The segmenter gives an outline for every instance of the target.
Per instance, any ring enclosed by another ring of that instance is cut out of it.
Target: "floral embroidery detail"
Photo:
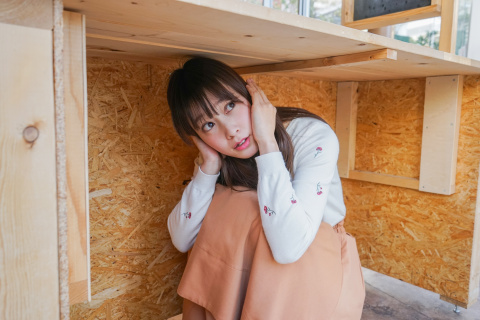
[[[292,204],[294,204],[298,201],[295,199],[294,198],[293,193],[292,196],[290,199]]]
[[[316,154],[315,152],[314,158],[318,157],[316,156],[318,155],[323,152],[323,151],[322,147],[317,147],[316,150]]]
[[[191,212],[186,212],[182,214],[186,217],[184,218],[191,219]]]
[[[266,206],[264,206],[264,213],[270,215],[268,216],[275,215],[276,215],[275,211],[274,211]]]
[[[322,191],[323,189],[320,185],[320,183],[318,183],[316,188],[317,194],[318,195],[320,195],[324,192]]]

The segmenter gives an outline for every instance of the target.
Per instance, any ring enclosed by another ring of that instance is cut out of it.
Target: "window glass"
[[[299,0],[271,0],[272,4],[272,8],[277,9],[288,12],[298,14],[299,10]]]
[[[245,2],[251,3],[259,5],[263,5],[263,0],[242,0]]]
[[[337,24],[341,24],[341,16],[342,0],[310,0],[310,9],[309,16],[313,18],[333,23]]]

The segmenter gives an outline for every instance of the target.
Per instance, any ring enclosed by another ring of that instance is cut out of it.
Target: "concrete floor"
[[[439,299],[439,295],[415,286],[370,270],[363,267],[364,278],[366,286],[366,297],[363,311],[362,320],[376,320],[387,319],[392,320],[396,319],[407,320],[480,320],[480,300],[468,309],[459,308],[460,314],[453,313],[454,305]]]

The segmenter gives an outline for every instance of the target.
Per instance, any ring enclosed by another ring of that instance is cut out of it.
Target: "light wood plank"
[[[341,25],[345,25],[354,21],[354,0],[342,0]]]
[[[55,140],[55,118],[53,78],[52,31],[0,23],[0,42],[2,46],[0,53],[0,240],[0,315],[1,319],[59,319],[59,282],[57,228],[57,206]],[[23,132],[29,125],[31,134],[29,143],[24,139]]]
[[[9,0],[7,1],[0,1],[0,22],[5,23],[51,30],[53,29],[53,0]]]
[[[356,136],[357,118],[358,96],[358,82],[339,82],[337,85],[337,97],[336,120],[336,134],[339,141],[340,151],[337,165],[338,167],[340,177],[345,178],[349,178],[349,174],[355,167],[355,156]]]
[[[112,0],[78,2],[74,0],[64,0],[65,7],[85,14],[87,18],[87,47],[88,53],[117,58],[125,57],[152,60],[153,56],[159,59],[171,59],[176,57],[179,61],[186,55],[204,55],[223,61],[235,68],[269,63],[300,61],[348,55],[388,48],[397,51],[397,59],[350,66],[346,68],[336,67],[331,70],[324,68],[307,70],[310,77],[339,81],[381,80],[455,74],[471,74],[480,73],[480,63],[466,58],[456,56],[428,48],[305,17],[295,15],[239,1],[190,0],[176,1],[166,0],[159,2],[120,2]],[[298,71],[288,71],[289,75]]]
[[[64,12],[64,74],[65,96],[65,115],[67,166],[68,234],[68,245],[70,296],[70,304],[88,301],[90,297],[89,232],[88,223],[89,219],[88,210],[88,183],[86,121],[87,117],[86,98],[86,76],[84,70],[86,62],[85,53],[85,31],[84,18],[81,14],[70,12]]]
[[[456,47],[457,26],[458,16],[458,0],[442,0],[441,24],[440,31],[439,50],[454,54]]]
[[[404,177],[392,175],[369,172],[363,171],[351,170],[349,173],[349,179],[359,180],[364,181],[395,186],[406,188],[414,189],[418,190],[419,186],[419,180],[414,178]]]
[[[282,72],[294,70],[297,71],[308,69],[322,68],[342,66],[344,67],[362,64],[380,60],[397,60],[397,52],[390,49],[381,49],[376,51],[358,53],[349,55],[339,56],[308,60],[300,61],[295,61],[264,65],[240,68],[235,69],[238,73],[243,74],[265,73],[274,72]]]
[[[349,22],[345,22],[344,25],[351,28],[360,29],[373,29],[387,26],[411,21],[418,20],[440,16],[441,14],[441,7],[435,4],[428,6],[414,9],[398,12],[376,17]]]
[[[423,191],[447,195],[455,193],[455,184],[458,142],[460,122],[461,103],[463,88],[463,77],[458,76],[431,77],[427,78],[426,82],[424,112],[424,117],[420,172],[420,190]]]
[[[475,303],[478,299],[480,294],[480,175],[477,184],[477,192],[474,224],[472,253],[471,268],[470,273],[469,299],[468,307]]]

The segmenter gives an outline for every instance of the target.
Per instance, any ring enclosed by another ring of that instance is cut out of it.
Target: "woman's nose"
[[[231,139],[235,137],[238,134],[239,130],[236,126],[226,127],[226,133],[227,139]]]

